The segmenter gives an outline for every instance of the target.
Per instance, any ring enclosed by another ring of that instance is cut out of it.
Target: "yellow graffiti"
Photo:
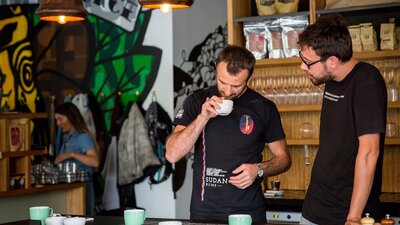
[[[13,32],[11,41],[4,46],[2,46],[2,48],[6,48],[15,44],[27,38],[28,28],[28,23],[27,19],[24,15],[20,15],[14,17],[1,20],[0,21],[0,30],[1,30],[8,25],[15,24],[17,24],[17,28]]]
[[[28,38],[28,21],[26,15],[20,15],[21,11],[20,7],[9,7],[15,16],[1,20],[0,21],[0,31],[9,38],[8,42],[3,44],[0,49],[0,73],[3,77],[2,84],[3,96],[0,102],[1,106],[7,104],[10,110],[15,110],[17,101],[28,106],[31,112],[36,112],[35,100],[37,96],[37,90],[33,75],[34,74],[33,67],[33,56],[31,44]]]
[[[6,75],[2,85],[3,95],[8,95],[8,98],[7,96],[3,96],[1,100],[1,106],[8,104],[8,105],[10,109],[14,109],[15,107],[15,91],[13,91],[15,82],[12,73],[10,65],[8,62],[8,53],[7,51],[4,51],[0,52],[0,74]]]

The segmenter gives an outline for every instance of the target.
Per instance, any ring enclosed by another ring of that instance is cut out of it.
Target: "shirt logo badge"
[[[181,119],[182,118],[184,111],[183,107],[181,107],[176,115],[176,117],[174,118]]]
[[[250,135],[253,130],[254,126],[254,122],[250,115],[242,115],[241,119],[240,120],[240,129],[243,134]]]

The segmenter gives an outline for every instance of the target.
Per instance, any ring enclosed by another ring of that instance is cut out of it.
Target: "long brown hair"
[[[55,112],[56,113],[60,114],[67,117],[67,118],[75,129],[77,131],[81,133],[90,133],[88,128],[78,108],[72,103],[68,102],[64,102],[56,107]]]

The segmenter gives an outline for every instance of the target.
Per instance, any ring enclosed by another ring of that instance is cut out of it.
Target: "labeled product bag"
[[[375,51],[378,49],[377,38],[376,33],[372,25],[372,23],[362,23],[360,24],[361,42],[363,47],[363,51],[365,52],[370,51]]]
[[[397,41],[397,46],[399,50],[400,48],[400,26],[396,27],[396,36],[397,38],[396,37]]]
[[[280,24],[282,28],[282,40],[283,46],[284,56],[288,58],[289,57],[297,56],[299,55],[300,47],[298,44],[300,34],[301,34],[308,25],[308,20],[307,16],[293,16],[291,17],[285,17],[280,19]]]
[[[380,45],[380,49],[383,50],[392,50],[397,49],[397,41],[395,28],[395,24],[393,23],[382,23],[381,25],[380,34],[380,38],[381,40]]]
[[[246,40],[246,47],[249,51],[253,53],[254,57],[257,59],[261,59],[266,57],[267,51],[266,33],[265,26],[263,22],[256,22],[254,23],[244,23],[244,33]]]
[[[275,0],[255,0],[257,8],[257,9],[259,16],[261,16],[272,15],[276,13],[275,4]]]
[[[10,151],[22,151],[27,150],[27,147],[24,142],[28,136],[29,132],[28,129],[28,125],[29,119],[25,118],[20,118],[22,119],[13,119],[9,121],[9,126],[8,124],[9,129],[8,134],[9,132],[9,143]]]
[[[359,25],[354,25],[352,26],[348,26],[348,28],[352,41],[352,46],[353,52],[363,52],[363,47],[361,41],[361,29]]]
[[[298,8],[299,0],[276,0],[275,5],[276,10],[278,14],[292,13],[297,12]]]
[[[268,54],[269,58],[284,58],[283,44],[282,39],[282,26],[281,28],[279,19],[275,20],[270,20],[265,22],[265,27],[267,40]]]

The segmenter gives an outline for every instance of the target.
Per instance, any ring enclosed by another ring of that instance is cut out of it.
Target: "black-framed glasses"
[[[304,58],[301,52],[302,51],[299,51],[299,55],[302,61],[308,68],[309,70],[311,66],[315,64],[323,61],[327,59],[328,58],[322,58],[316,61],[309,63],[308,64],[305,58]]]

